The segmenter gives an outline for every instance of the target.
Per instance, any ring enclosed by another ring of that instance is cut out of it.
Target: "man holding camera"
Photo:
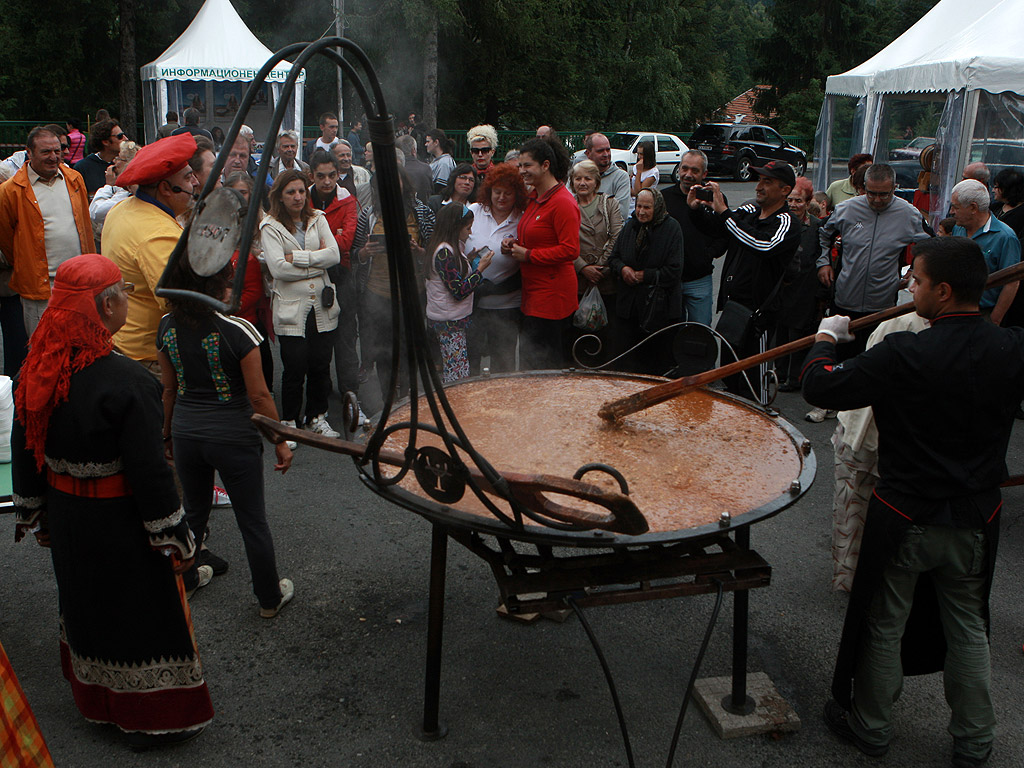
[[[700,214],[695,220],[698,228],[710,237],[726,237],[728,244],[719,292],[718,309],[723,310],[729,302],[734,317],[749,312],[749,319],[735,338],[733,345],[736,355],[742,358],[765,351],[773,322],[773,311],[785,272],[800,245],[801,227],[789,211],[786,199],[795,184],[795,171],[784,161],[772,161],[763,166],[750,169],[760,177],[755,190],[755,203],[749,203],[730,210],[718,184],[714,182],[691,186],[687,196],[687,205]],[[729,392],[767,403],[768,364],[762,364],[748,385],[742,375],[727,378],[724,383]],[[727,347],[723,347],[721,363],[727,364],[735,359]]]
[[[701,214],[686,205],[691,187],[704,185],[707,168],[707,157],[702,151],[693,149],[684,153],[679,163],[677,173],[679,185],[661,190],[667,211],[679,224],[683,232],[684,258],[682,285],[685,320],[711,325],[713,311],[713,260],[725,253],[728,244],[724,237],[711,238],[699,229],[693,221]],[[704,189],[704,199],[711,203],[713,195],[710,189]]]

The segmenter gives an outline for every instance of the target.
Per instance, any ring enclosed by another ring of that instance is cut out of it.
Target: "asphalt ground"
[[[231,562],[230,570],[194,595],[192,606],[197,638],[217,716],[201,738],[180,747],[141,755],[130,752],[116,729],[84,721],[60,672],[55,583],[47,551],[27,542],[13,544],[10,516],[2,520],[9,533],[0,539],[0,636],[59,767],[204,766],[397,766],[447,768],[623,766],[627,764],[606,683],[578,620],[521,624],[497,617],[497,589],[486,564],[453,542],[449,550],[440,714],[450,731],[444,740],[426,744],[415,737],[423,702],[430,526],[423,518],[381,500],[362,485],[349,459],[300,446],[292,470],[284,477],[267,471],[268,514],[277,549],[280,573],[295,580],[296,598],[274,621],[259,619],[237,527],[229,509],[214,512],[210,548]],[[752,528],[752,545],[773,567],[771,586],[750,592],[749,670],[765,672],[802,720],[798,733],[720,740],[693,704],[686,715],[674,765],[743,768],[882,765],[921,768],[949,765],[951,747],[940,675],[908,679],[895,713],[895,735],[888,755],[880,760],[868,759],[830,734],[821,720],[847,598],[829,589],[832,481],[830,437],[836,423],[811,424],[802,419],[808,407],[798,394],[781,394],[775,405],[813,443],[819,465],[817,480],[794,506]],[[685,685],[714,603],[712,595],[587,610],[619,687],[637,766],[663,766]],[[1024,561],[1023,488],[1010,488],[1005,493],[1003,529],[992,597],[992,689],[999,724],[992,768],[1024,766],[1024,605],[1020,599],[1020,565]],[[700,677],[730,674],[732,597],[727,594]],[[1007,459],[1011,473],[1024,472],[1024,423],[1017,422]],[[108,563],[110,580],[131,577]]]

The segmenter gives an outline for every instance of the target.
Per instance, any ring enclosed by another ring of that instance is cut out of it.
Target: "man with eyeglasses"
[[[865,193],[840,203],[819,229],[819,243],[822,250],[817,260],[818,278],[823,285],[834,290],[830,313],[855,319],[895,305],[900,283],[900,271],[905,247],[932,236],[925,228],[921,213],[909,203],[895,196],[895,170],[887,164],[872,164],[865,173]],[[858,338],[837,347],[841,360],[863,352],[868,335],[862,333]],[[831,248],[837,236],[841,237],[842,249],[838,269],[833,268],[830,258]]]
[[[105,175],[107,168],[119,154],[121,142],[127,137],[115,119],[100,121],[94,125],[89,138],[89,148],[92,153],[75,164],[74,169],[81,174],[85,181],[90,200],[95,192],[106,184]]]
[[[164,300],[155,296],[155,287],[183,230],[176,218],[188,210],[199,188],[195,173],[189,163],[198,147],[192,134],[182,133],[156,142],[141,149],[117,179],[117,186],[139,185],[136,194],[116,206],[107,216],[101,239],[101,251],[119,267],[125,280],[136,286],[129,298],[126,324],[114,335],[115,344],[123,354],[142,363],[150,372],[159,377],[156,341],[158,323],[167,310]]]
[[[46,307],[57,268],[65,261],[94,249],[86,183],[82,176],[62,163],[61,139],[48,127],[36,127],[29,133],[26,144],[28,160],[8,182],[0,186],[0,250],[13,270],[9,286],[20,296],[26,334],[31,337]]]
[[[474,177],[474,188],[468,199],[471,203],[476,201],[476,192],[486,174],[493,165],[492,159],[498,146],[497,133],[493,126],[486,124],[474,126],[467,133],[467,140],[470,148]]]

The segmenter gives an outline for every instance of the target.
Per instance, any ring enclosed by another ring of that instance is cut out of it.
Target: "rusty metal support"
[[[444,738],[447,734],[447,728],[439,719],[440,682],[442,654],[447,550],[448,533],[442,525],[433,524],[432,530],[426,670],[425,679],[423,721],[417,732],[417,736],[423,741],[434,741]]]
[[[732,657],[732,689],[730,695],[724,698],[722,704],[724,709],[732,714],[747,715],[755,711],[755,702],[746,694],[749,611],[749,589],[738,589],[734,594],[733,650]],[[750,551],[750,527],[739,528],[735,533],[736,544],[742,551]]]

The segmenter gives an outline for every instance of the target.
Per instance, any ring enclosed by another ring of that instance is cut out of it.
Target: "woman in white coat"
[[[281,389],[282,423],[292,427],[303,422],[310,431],[329,437],[340,436],[326,421],[329,392],[331,388],[330,365],[340,311],[333,283],[326,270],[340,263],[340,251],[323,212],[312,208],[308,196],[305,177],[298,171],[288,170],[278,176],[269,195],[270,209],[260,226],[266,264],[273,278],[272,315],[274,330],[279,340],[283,368]],[[303,385],[304,381],[306,400],[303,420]]]

